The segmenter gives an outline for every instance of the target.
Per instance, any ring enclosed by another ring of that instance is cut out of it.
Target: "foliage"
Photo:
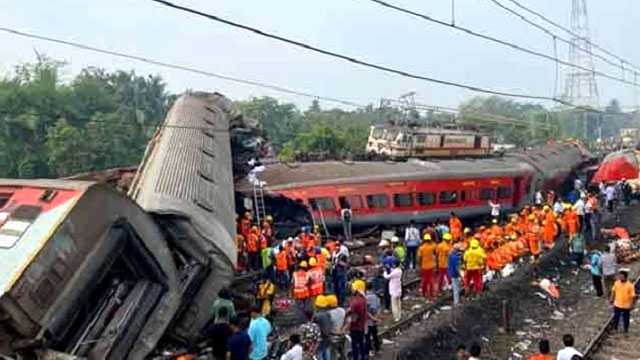
[[[164,83],[158,76],[139,76],[132,72],[117,71],[111,72],[95,68],[86,68],[68,83],[62,82],[59,75],[65,64],[38,55],[37,63],[18,66],[13,73],[0,79],[0,176],[25,178],[44,177],[61,177],[75,173],[136,164],[139,160],[148,140],[154,129],[154,125],[162,122],[168,101]]]

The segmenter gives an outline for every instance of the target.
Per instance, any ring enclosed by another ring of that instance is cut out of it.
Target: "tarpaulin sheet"
[[[631,150],[624,150],[624,151],[613,153],[606,156],[592,179],[592,183],[609,182],[619,181],[623,179],[634,179],[638,178],[639,174],[638,159],[635,151]]]

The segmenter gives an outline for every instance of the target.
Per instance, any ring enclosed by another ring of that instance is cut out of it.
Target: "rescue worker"
[[[423,243],[418,250],[417,257],[417,263],[420,264],[421,270],[421,283],[420,287],[422,296],[426,298],[427,292],[431,298],[435,298],[434,287],[434,270],[436,265],[435,260],[435,253],[436,247],[432,240],[431,236],[429,234],[425,234],[423,238]]]
[[[567,230],[569,234],[569,238],[571,239],[576,236],[579,230],[579,222],[577,214],[573,207],[569,207],[565,212],[563,217],[566,224]]]
[[[277,285],[280,289],[284,289],[288,288],[289,281],[288,266],[288,255],[287,251],[283,245],[280,245],[278,253],[275,255],[276,269],[276,281]]]
[[[302,229],[300,236],[301,244],[302,248],[306,251],[308,248],[311,240],[311,236],[310,231],[308,226],[303,226]]]
[[[497,220],[493,218],[492,222],[491,233],[497,238],[502,238],[503,234],[503,230],[501,226],[499,225]]]
[[[247,238],[247,243],[248,265],[248,269],[255,270],[259,269],[260,267],[258,254],[259,230],[257,226],[253,226],[250,233]]]
[[[472,282],[473,284],[473,288],[476,293],[480,293],[482,290],[482,279],[486,256],[484,251],[480,246],[480,242],[476,239],[471,240],[469,249],[465,251],[463,258],[463,262],[465,270],[464,278],[465,288],[469,289]]]
[[[306,261],[301,261],[296,271],[294,271],[292,279],[293,286],[292,291],[293,298],[296,302],[297,307],[301,312],[302,315],[308,307],[309,291],[308,284],[309,286],[309,276],[307,270],[308,265]]]
[[[316,223],[313,227],[313,232],[311,235],[311,240],[314,247],[319,246],[322,244],[322,236],[320,232],[320,226],[317,224]]]
[[[393,248],[393,253],[396,258],[400,263],[401,267],[405,268],[404,267],[405,262],[406,258],[406,248],[405,248],[403,243],[400,242],[399,237],[395,236],[394,235],[391,239],[391,243]]]
[[[457,241],[457,240],[461,239],[463,229],[461,220],[456,216],[454,212],[451,212],[449,220],[449,223],[450,233],[453,239]]]
[[[275,270],[273,262],[273,249],[270,247],[264,247],[261,251],[261,261],[263,274],[272,282],[275,282]]]
[[[269,244],[273,238],[273,218],[271,215],[267,215],[263,221],[262,224],[261,232],[264,237]]]
[[[529,228],[527,233],[529,245],[529,249],[532,255],[532,262],[538,258],[541,251],[540,246],[541,228],[538,221],[532,213],[529,217]]]
[[[270,315],[272,307],[273,300],[275,293],[275,285],[267,276],[263,274],[263,276],[257,285],[255,298],[258,306],[260,307],[262,315],[266,317]]]
[[[310,268],[308,272],[309,280],[309,296],[313,304],[315,301],[315,297],[323,294],[324,290],[324,268],[319,265],[315,257],[311,257],[308,264]]]
[[[443,240],[437,245],[436,251],[438,262],[438,293],[441,293],[444,289],[444,283],[446,282],[447,286],[451,286],[451,279],[448,273],[448,263],[451,250],[451,243],[453,236],[449,233],[445,233],[443,236]]]
[[[245,239],[243,235],[239,233],[236,235],[237,255],[237,266],[236,271],[240,272],[244,271],[246,266],[245,265],[246,261],[245,256]]]
[[[251,233],[251,212],[247,211],[248,212],[245,212],[243,217],[240,222],[240,227],[241,233],[244,237],[246,239],[248,238],[250,233]]]

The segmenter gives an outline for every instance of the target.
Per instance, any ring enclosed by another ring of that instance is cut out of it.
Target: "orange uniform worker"
[[[257,226],[253,226],[250,233],[247,238],[247,244],[248,264],[247,268],[249,269],[256,270],[260,268],[260,260],[258,256],[258,248],[260,239],[259,238],[259,230]]]
[[[246,211],[248,212],[245,212],[243,217],[240,222],[240,229],[241,233],[245,238],[246,239],[248,238],[250,233],[251,233],[251,224],[250,226],[251,220],[251,212]]]
[[[319,295],[322,295],[324,291],[324,275],[325,271],[324,267],[320,267],[315,257],[311,257],[309,260],[309,265],[311,269],[308,271],[309,279],[309,297],[314,298]]]
[[[445,233],[443,236],[443,241],[438,244],[436,248],[436,252],[438,263],[438,292],[442,292],[444,283],[446,280],[447,285],[451,285],[451,279],[448,273],[448,264],[449,258],[451,251],[451,243],[453,236],[449,233]]]
[[[577,214],[574,209],[575,208],[571,207],[565,211],[564,216],[563,215],[566,225],[570,238],[572,238],[578,233],[579,227],[579,222]]]
[[[309,287],[308,287],[310,279],[307,270],[307,261],[301,261],[296,271],[293,272],[292,281],[293,284],[292,293],[293,298],[300,309],[303,311],[307,308],[307,304],[309,297]]]
[[[240,271],[244,270],[245,266],[244,252],[245,250],[245,239],[243,235],[241,234],[237,234],[236,236],[237,254],[237,270]]]
[[[266,238],[269,243],[273,237],[273,220],[272,216],[268,215],[267,215],[262,223],[261,234]]]
[[[288,275],[289,263],[288,254],[284,245],[280,245],[278,253],[275,255],[276,269],[276,284],[279,288],[284,289],[288,288],[289,280]]]
[[[498,238],[502,238],[504,232],[501,226],[498,224],[497,219],[493,219],[492,222],[491,232],[494,236]]]
[[[535,220],[535,215],[531,214],[529,217],[530,222],[527,234],[528,240],[529,249],[531,252],[534,259],[540,254],[541,250],[540,251],[541,228],[538,222],[536,218]]]
[[[461,238],[463,229],[461,220],[454,214],[456,213],[451,212],[449,220],[449,224],[450,232],[451,235],[454,240],[458,240]]]
[[[482,279],[483,271],[486,259],[486,255],[484,251],[480,246],[480,245],[477,239],[471,240],[469,249],[464,252],[463,259],[463,263],[465,268],[464,281],[465,287],[469,288],[471,283],[473,283],[473,288],[475,292],[480,293],[482,290]]]
[[[418,250],[417,255],[417,261],[421,267],[421,284],[420,288],[422,297],[426,297],[427,291],[432,299],[435,297],[434,290],[434,270],[436,265],[435,260],[435,256],[436,246],[433,242],[429,234],[424,234],[423,239],[423,243]]]

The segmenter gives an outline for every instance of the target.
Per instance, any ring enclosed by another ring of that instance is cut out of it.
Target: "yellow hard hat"
[[[466,234],[467,234],[471,232],[471,229],[469,227],[465,227],[463,231],[465,235]]]
[[[329,305],[326,297],[322,295],[320,295],[316,297],[315,304],[316,308],[324,308],[328,306]]]
[[[273,222],[273,217],[271,215],[267,215],[265,218],[265,220],[269,222]]]
[[[531,214],[530,216],[529,214],[529,220],[535,220],[535,215]]]
[[[443,235],[443,239],[446,240],[450,240],[452,239],[452,235],[450,233],[446,233]]]
[[[319,230],[319,228],[320,228],[318,224],[315,224],[313,227],[314,230]]]
[[[354,291],[364,293],[365,291],[365,286],[366,288],[364,281],[358,279],[358,280],[353,281],[352,285],[351,286],[352,291]]]
[[[478,248],[480,245],[479,241],[475,239],[472,239],[470,242],[470,247],[473,248]]]
[[[338,306],[338,302],[337,297],[336,295],[331,294],[325,296],[326,299],[329,307],[336,307]]]
[[[544,211],[545,209],[545,211],[550,209],[551,208],[547,205],[546,204],[543,208]]]
[[[315,257],[311,257],[309,260],[309,266],[313,267],[317,265],[317,261]]]
[[[303,260],[303,261],[300,262],[299,266],[302,268],[307,268],[308,266],[307,262]]]
[[[252,226],[251,231],[254,232],[258,232],[259,228],[256,226]]]
[[[493,224],[497,224],[497,219],[493,219],[492,222]]]
[[[430,234],[426,233],[425,235],[424,233],[423,240],[428,241],[432,240]]]

